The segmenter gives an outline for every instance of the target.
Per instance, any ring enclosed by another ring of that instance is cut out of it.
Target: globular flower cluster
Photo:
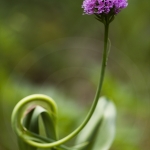
[[[87,15],[96,14],[109,14],[110,12],[114,14],[116,14],[120,12],[122,8],[123,9],[126,8],[128,4],[127,0],[84,0],[83,3],[82,7],[84,10],[84,14],[89,14]]]

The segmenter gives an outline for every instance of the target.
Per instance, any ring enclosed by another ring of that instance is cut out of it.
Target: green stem
[[[71,138],[78,134],[85,126],[88,122],[93,114],[94,111],[97,105],[101,91],[103,83],[105,73],[105,69],[107,64],[107,57],[108,57],[107,53],[108,39],[109,23],[107,23],[103,26],[105,27],[104,38],[104,47],[103,56],[101,70],[99,83],[95,97],[93,103],[89,112],[87,116],[83,122],[76,130],[66,137],[65,138],[66,141]],[[63,139],[62,140],[63,142]]]
[[[90,119],[93,114],[94,111],[97,105],[100,95],[103,83],[105,73],[105,69],[107,64],[107,60],[108,54],[107,55],[108,49],[108,38],[109,24],[106,17],[106,23],[104,25],[105,29],[104,36],[104,48],[102,62],[100,77],[99,83],[94,100],[89,112],[82,124],[80,126],[67,136],[62,139],[59,140],[55,142],[49,143],[39,143],[29,140],[25,139],[24,135],[22,134],[19,135],[29,144],[36,147],[46,148],[50,148],[58,146],[66,142],[78,134],[86,125]],[[28,101],[30,100],[27,98],[25,98],[24,102],[20,102],[15,109],[12,116],[12,120],[14,128],[18,128],[16,127],[15,126],[14,119],[17,113],[17,110],[22,108],[19,108]],[[42,98],[42,96],[36,95],[35,97],[29,98],[33,100],[35,99],[39,99],[48,101],[47,98],[47,97]],[[19,133],[22,131],[16,131]]]
[[[100,95],[103,83],[105,73],[105,69],[107,64],[107,59],[108,55],[107,54],[108,38],[109,24],[105,24],[104,27],[105,27],[104,38],[104,48],[102,62],[101,71],[100,76],[99,83],[96,93],[93,103],[89,112],[87,116],[83,122],[83,123],[72,133],[76,135],[78,133],[83,129],[90,119],[93,114],[94,111],[97,105]]]

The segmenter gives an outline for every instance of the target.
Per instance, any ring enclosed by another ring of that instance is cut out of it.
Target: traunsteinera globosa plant
[[[11,117],[12,125],[13,129],[17,135],[19,147],[20,150],[36,150],[39,148],[47,148],[51,150],[80,150],[78,149],[87,150],[108,150],[113,140],[115,133],[115,122],[116,110],[114,104],[110,101],[104,97],[100,98],[100,94],[102,87],[108,57],[108,53],[110,49],[110,44],[108,41],[108,37],[109,27],[110,23],[114,20],[114,18],[122,9],[126,8],[128,4],[127,0],[84,0],[82,6],[84,10],[84,15],[95,15],[97,20],[104,24],[104,47],[101,66],[100,77],[98,86],[93,103],[87,115],[84,120],[79,127],[78,127],[71,133],[62,139],[58,139],[58,134],[56,126],[57,126],[57,107],[55,101],[51,98],[45,95],[40,94],[36,94],[28,96],[24,98],[20,101],[18,103],[15,107],[12,113],[12,119]],[[40,135],[39,124],[39,116],[41,116],[45,130],[46,136]],[[76,141],[75,146],[71,147],[66,146],[65,143],[70,140],[77,135],[78,134]]]

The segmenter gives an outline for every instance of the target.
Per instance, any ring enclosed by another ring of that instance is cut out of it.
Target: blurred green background
[[[60,137],[65,136],[80,124],[88,111],[93,99],[98,82],[103,43],[103,25],[93,18],[93,16],[82,15],[83,11],[81,8],[82,0],[73,1],[67,0],[58,1],[54,0],[1,0],[0,5],[0,96],[0,150],[17,150],[17,144],[14,133],[12,131],[10,121],[12,111],[15,105],[19,100],[28,95],[37,93],[41,93],[49,95],[57,102],[59,109],[59,123]],[[116,105],[118,114],[117,119],[117,128],[116,137],[110,150],[150,150],[150,132],[149,128],[150,124],[149,94],[150,72],[150,41],[149,34],[150,36],[149,2],[145,0],[142,1],[138,0],[129,1],[129,6],[118,15],[111,25],[109,35],[112,45],[104,84],[102,94],[113,100]]]

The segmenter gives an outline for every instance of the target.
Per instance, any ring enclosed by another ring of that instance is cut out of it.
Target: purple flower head
[[[83,3],[82,7],[84,10],[84,14],[91,15],[91,14],[95,14],[99,15],[102,14],[109,14],[110,12],[114,14],[114,15],[120,12],[122,8],[123,9],[126,8],[128,4],[127,0],[84,0]]]

